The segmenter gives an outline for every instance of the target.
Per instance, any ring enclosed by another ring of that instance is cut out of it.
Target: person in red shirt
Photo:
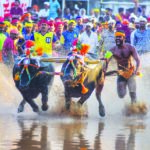
[[[15,42],[18,38],[19,33],[17,29],[12,29],[10,32],[10,36],[6,38],[6,41],[5,39],[2,51],[3,62],[8,65],[10,65],[14,63],[14,61],[18,54],[17,48]]]

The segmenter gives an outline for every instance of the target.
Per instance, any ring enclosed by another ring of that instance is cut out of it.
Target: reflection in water
[[[90,122],[85,122],[82,120],[75,120],[72,122],[57,122],[56,123],[54,119],[54,122],[49,124],[49,122],[42,122],[44,121],[37,122],[33,120],[25,120],[19,119],[18,122],[20,129],[20,139],[13,142],[13,146],[14,148],[10,150],[57,150],[55,149],[62,150],[105,150],[106,147],[107,149],[107,144],[109,143],[106,141],[111,139],[108,136],[104,142],[103,136],[106,134],[107,130],[106,128],[105,130],[105,126],[104,122],[98,122],[93,126],[89,126]],[[114,141],[112,138],[112,145],[115,141],[115,150],[135,150],[136,145],[137,143],[135,142],[137,135],[135,134],[142,130],[145,130],[145,125],[137,123],[139,124],[137,125],[125,125],[125,129],[124,127],[125,132],[116,134],[116,138]],[[97,130],[92,141],[92,137],[88,138],[87,134],[87,130],[91,130],[95,131]],[[113,137],[113,134],[108,135]]]
[[[115,150],[135,150],[135,141],[136,133],[140,130],[145,129],[145,125],[141,124],[137,125],[128,125],[129,131],[129,135],[127,141],[126,140],[125,135],[121,134],[118,134],[116,138],[115,145]]]
[[[75,125],[73,124],[68,126],[67,124],[67,127],[65,123],[63,127],[62,125],[62,130],[64,130],[64,143],[63,150],[78,150],[83,149],[90,150],[90,140],[86,139],[85,136],[84,132],[83,132],[85,128],[87,131],[87,127],[83,123],[79,125],[75,124]],[[100,122],[98,124],[98,134],[96,134],[94,142],[94,150],[101,150],[101,142],[100,137],[101,139],[101,133],[104,128],[104,123]],[[76,137],[76,140],[73,140],[74,137]],[[96,128],[94,127],[93,127],[94,129]]]
[[[21,129],[21,135],[20,139],[14,142],[14,145],[18,147],[12,150],[47,150],[47,136],[48,130],[47,126],[43,125],[41,127],[40,141],[34,139],[34,137],[38,136],[36,133],[35,135],[36,131],[37,127],[38,129],[38,124],[34,122],[33,121],[31,125],[28,129],[25,125],[25,122],[22,120],[18,120],[18,123]]]
[[[125,136],[121,134],[118,134],[116,138],[115,146],[115,150],[126,150],[126,149],[125,146],[126,148],[125,140]]]
[[[83,148],[87,148],[89,147],[89,143],[85,138],[83,133],[82,133],[84,129],[85,127],[86,129],[86,124],[81,122],[76,122],[78,123],[65,124],[67,123],[61,124],[61,133],[62,131],[64,135],[63,150],[77,150],[83,147]],[[75,140],[74,138],[75,136]]]
[[[94,150],[102,150],[101,145],[102,145],[101,140],[101,136],[102,132],[104,129],[104,123],[103,122],[99,122],[98,127],[98,133],[95,137],[94,146]]]
[[[148,144],[149,130],[145,126],[143,120],[136,120],[127,121],[131,123],[126,124],[126,120],[122,126],[113,124],[106,120],[102,122],[98,120],[83,120],[63,118],[58,120],[50,117],[49,118],[45,118],[38,116],[39,117],[34,119],[30,118],[26,119],[23,117],[11,120],[9,119],[5,125],[7,131],[2,132],[2,129],[4,130],[4,127],[0,128],[0,150],[141,150],[144,145],[143,150],[149,150],[149,142]],[[9,140],[8,137],[6,142],[5,140],[5,135],[9,136]],[[18,121],[18,126],[13,122]],[[4,121],[0,121],[2,125]],[[11,128],[8,126],[10,124]]]
[[[129,126],[130,132],[129,137],[127,143],[127,150],[135,150],[135,141],[136,133],[140,130],[142,130],[146,128],[144,124],[141,124],[137,125],[131,125]]]
[[[86,122],[81,121],[83,120],[76,120],[76,122],[66,123],[55,123],[51,125],[49,125],[46,123],[39,123],[32,121],[32,124],[29,120],[25,120],[19,119],[18,122],[20,129],[20,137],[19,141],[18,139],[13,142],[13,147],[15,147],[11,150],[55,150],[55,145],[58,149],[67,150],[102,150],[101,145],[102,145],[101,138],[101,134],[104,129],[104,123],[102,122],[98,122],[98,132],[95,136],[94,141],[92,141],[94,143],[91,147],[91,140],[86,138],[87,137],[85,133],[88,128],[87,129],[88,123]],[[96,129],[94,126],[94,130]]]

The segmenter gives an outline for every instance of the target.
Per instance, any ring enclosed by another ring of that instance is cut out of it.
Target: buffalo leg
[[[39,109],[35,102],[31,99],[27,98],[25,98],[28,103],[29,103],[32,108],[34,112],[39,112]]]
[[[80,98],[78,102],[78,104],[82,105],[85,101],[89,98],[90,94],[86,95],[85,95]]]
[[[25,99],[23,99],[20,103],[18,109],[18,113],[25,111],[24,110],[24,106],[26,103]]]
[[[70,110],[71,98],[65,91],[65,106],[66,110]]]
[[[43,111],[46,111],[48,108],[48,103],[47,105],[48,99],[48,88],[47,87],[43,89],[45,90],[42,91],[42,107],[41,107]]]
[[[101,99],[101,93],[104,85],[102,84],[101,84],[97,86],[96,89],[96,97],[98,101],[99,105],[99,115],[103,117],[105,116],[105,109]]]

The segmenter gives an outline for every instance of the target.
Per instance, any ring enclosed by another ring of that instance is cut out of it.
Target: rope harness
[[[28,77],[28,81],[29,80],[25,86],[28,86],[33,78],[39,73],[35,73],[33,77],[31,77],[31,75],[29,71],[28,66],[30,66],[34,67],[38,69],[40,67],[38,65],[30,64],[26,64],[28,65],[21,64],[22,61],[26,59],[26,57],[25,57],[23,58],[19,61],[18,66],[23,66],[23,70],[22,68],[21,72],[17,72],[15,75],[14,79],[15,81],[19,81],[20,79],[20,85],[22,85],[22,76],[25,71],[26,71]]]
[[[79,73],[77,73],[77,69],[72,59],[70,60],[69,61],[66,66],[64,70],[64,75],[65,77],[68,68],[70,64],[71,64],[71,65],[73,68],[73,79],[71,83],[71,87],[75,87],[79,84],[81,84],[82,88],[82,89],[81,93],[84,94],[86,94],[88,92],[88,88],[85,87],[84,83],[85,79],[87,76],[87,70],[84,70],[84,68],[82,72],[81,69]]]
[[[70,64],[71,64],[73,68],[73,74],[75,79],[77,76],[77,70],[74,64],[73,60],[69,60],[69,61],[66,66],[64,70],[64,76],[65,76],[68,68]]]

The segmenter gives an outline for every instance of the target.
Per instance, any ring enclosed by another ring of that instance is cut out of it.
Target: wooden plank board
[[[51,62],[60,63],[64,63],[65,62],[67,58],[65,57],[51,57],[49,58],[44,58],[40,59],[40,61],[45,62]],[[86,57],[84,61],[89,64],[97,64],[101,61],[99,60],[91,60],[87,58]]]

